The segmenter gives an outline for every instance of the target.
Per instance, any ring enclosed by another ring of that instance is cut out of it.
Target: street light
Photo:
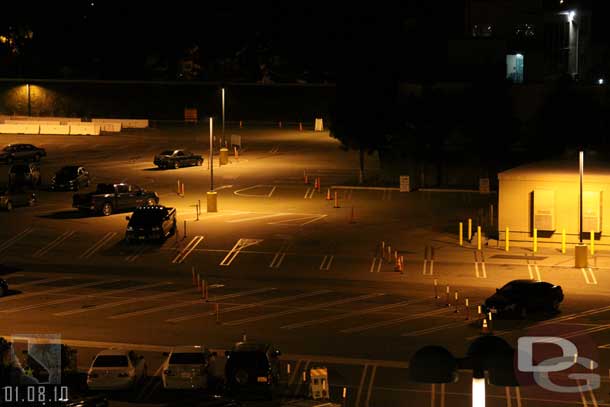
[[[579,243],[575,247],[575,267],[580,268],[588,267],[588,250],[587,246],[583,244],[583,186],[584,164],[584,152],[580,150],[579,155]]]
[[[579,206],[579,232],[580,238],[579,240],[581,245],[583,242],[582,236],[583,234],[583,186],[584,164],[584,152],[580,150],[579,155],[579,175],[580,183]]]
[[[27,106],[28,116],[31,116],[31,100],[30,83],[26,84],[27,92]]]
[[[225,131],[225,90],[224,86],[221,90],[222,108],[222,140],[224,145],[226,146]]]

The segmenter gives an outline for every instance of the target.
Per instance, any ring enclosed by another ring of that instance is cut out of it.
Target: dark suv
[[[280,362],[279,357],[282,353],[270,344],[249,342],[240,342],[235,344],[232,350],[226,352],[227,361],[225,367],[225,372],[227,388],[228,393],[243,396],[249,396],[262,395],[269,399],[272,398],[275,391],[279,384],[280,376]]]
[[[71,165],[62,167],[52,178],[51,183],[51,190],[78,190],[82,187],[88,187],[90,184],[90,177],[88,172],[83,166]]]
[[[176,209],[158,205],[151,206],[143,206],[137,207],[131,216],[127,216],[128,223],[124,242],[129,243],[136,241],[140,241],[155,240],[160,241],[176,233]]]
[[[515,317],[526,318],[529,313],[540,311],[545,311],[549,313],[556,313],[559,309],[560,303],[564,300],[564,296],[561,286],[557,286],[547,282],[532,280],[515,280],[508,283],[496,291],[491,297],[487,298],[483,306],[485,313],[491,313],[499,317],[505,317],[510,318]]]

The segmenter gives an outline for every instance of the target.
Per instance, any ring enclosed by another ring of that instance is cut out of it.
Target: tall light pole
[[[26,84],[27,92],[27,106],[28,116],[31,116],[31,96],[30,83]]]
[[[580,183],[579,206],[579,239],[581,245],[583,242],[583,237],[582,239],[583,233],[583,184],[584,162],[584,152],[580,150],[579,155],[579,173]]]
[[[225,90],[224,86],[221,90],[222,106],[222,136],[223,144],[226,145],[225,132]]]
[[[211,116],[209,119],[209,135],[210,151],[209,155],[210,171],[210,191],[214,192],[213,171],[213,119]]]
[[[581,268],[588,267],[588,249],[587,245],[583,244],[583,185],[584,163],[584,152],[579,150],[579,244],[575,245],[575,268]]]

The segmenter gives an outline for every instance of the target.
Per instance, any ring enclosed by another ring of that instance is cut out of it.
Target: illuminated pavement
[[[332,393],[338,397],[343,386],[348,387],[349,406],[431,405],[431,386],[408,383],[403,365],[418,347],[440,343],[461,357],[480,329],[476,319],[476,305],[507,281],[518,278],[538,278],[562,285],[567,296],[558,319],[563,327],[590,336],[599,347],[610,343],[610,310],[608,306],[610,257],[602,246],[588,270],[570,269],[572,257],[546,247],[533,258],[530,250],[515,248],[508,254],[493,245],[478,253],[475,247],[458,247],[455,234],[457,224],[493,202],[494,196],[465,193],[417,192],[407,194],[392,190],[338,190],[340,209],[325,199],[327,188],[357,178],[357,155],[341,151],[326,134],[280,130],[239,130],[245,150],[238,161],[214,170],[220,213],[196,215],[195,206],[209,186],[208,166],[159,171],[151,167],[152,155],[168,147],[186,147],[205,154],[206,133],[195,128],[157,129],[105,137],[62,137],[2,136],[5,142],[28,142],[45,147],[49,155],[42,165],[45,184],[60,165],[75,163],[87,166],[96,182],[127,181],[158,192],[164,205],[177,207],[180,234],[161,245],[125,245],[122,240],[126,224],[124,213],[105,217],[84,217],[71,208],[71,192],[40,192],[40,205],[0,214],[0,263],[5,265],[4,277],[16,292],[0,300],[1,334],[32,333],[59,333],[68,340],[88,341],[79,344],[79,365],[84,369],[101,342],[126,344],[146,351],[151,373],[161,364],[161,348],[182,344],[200,344],[224,350],[246,333],[249,339],[273,341],[292,359],[292,372],[284,378],[292,393],[300,393],[297,370],[316,365],[330,366]],[[521,397],[524,405],[559,405],[527,391],[489,389],[488,405],[511,406]],[[434,387],[436,405],[468,405],[470,385],[465,371],[459,383]],[[378,248],[382,239],[407,259],[404,273],[394,272],[394,264],[380,259]],[[493,327],[513,343],[526,326],[523,321],[500,321]],[[148,401],[159,399],[157,381],[153,378],[129,400]],[[193,266],[210,285],[208,301],[203,300],[191,281]],[[303,183],[303,172],[321,177],[321,193]],[[608,400],[607,379],[596,395],[597,406]],[[608,378],[608,349],[601,348],[601,371]],[[186,184],[184,198],[175,192],[178,178]],[[446,306],[445,286],[450,285],[451,308]],[[457,289],[459,306],[456,314],[453,298]],[[374,174],[375,158],[366,157]],[[463,303],[467,297],[471,305],[468,314]],[[565,404],[584,403],[580,397]],[[436,300],[433,281],[438,281]]]

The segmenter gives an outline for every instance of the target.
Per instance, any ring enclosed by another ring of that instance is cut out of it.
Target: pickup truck
[[[94,192],[86,193],[78,193],[73,195],[73,207],[85,212],[108,216],[116,211],[131,210],[144,205],[156,205],[159,201],[159,197],[155,192],[147,191],[137,186],[123,183],[117,183],[113,184],[97,184],[97,188]]]
[[[175,234],[177,226],[176,223],[176,209],[158,205],[144,206],[136,208],[132,215],[125,218],[128,222],[125,238],[125,242],[129,243],[137,241],[146,241],[151,240],[162,241],[166,238]]]

